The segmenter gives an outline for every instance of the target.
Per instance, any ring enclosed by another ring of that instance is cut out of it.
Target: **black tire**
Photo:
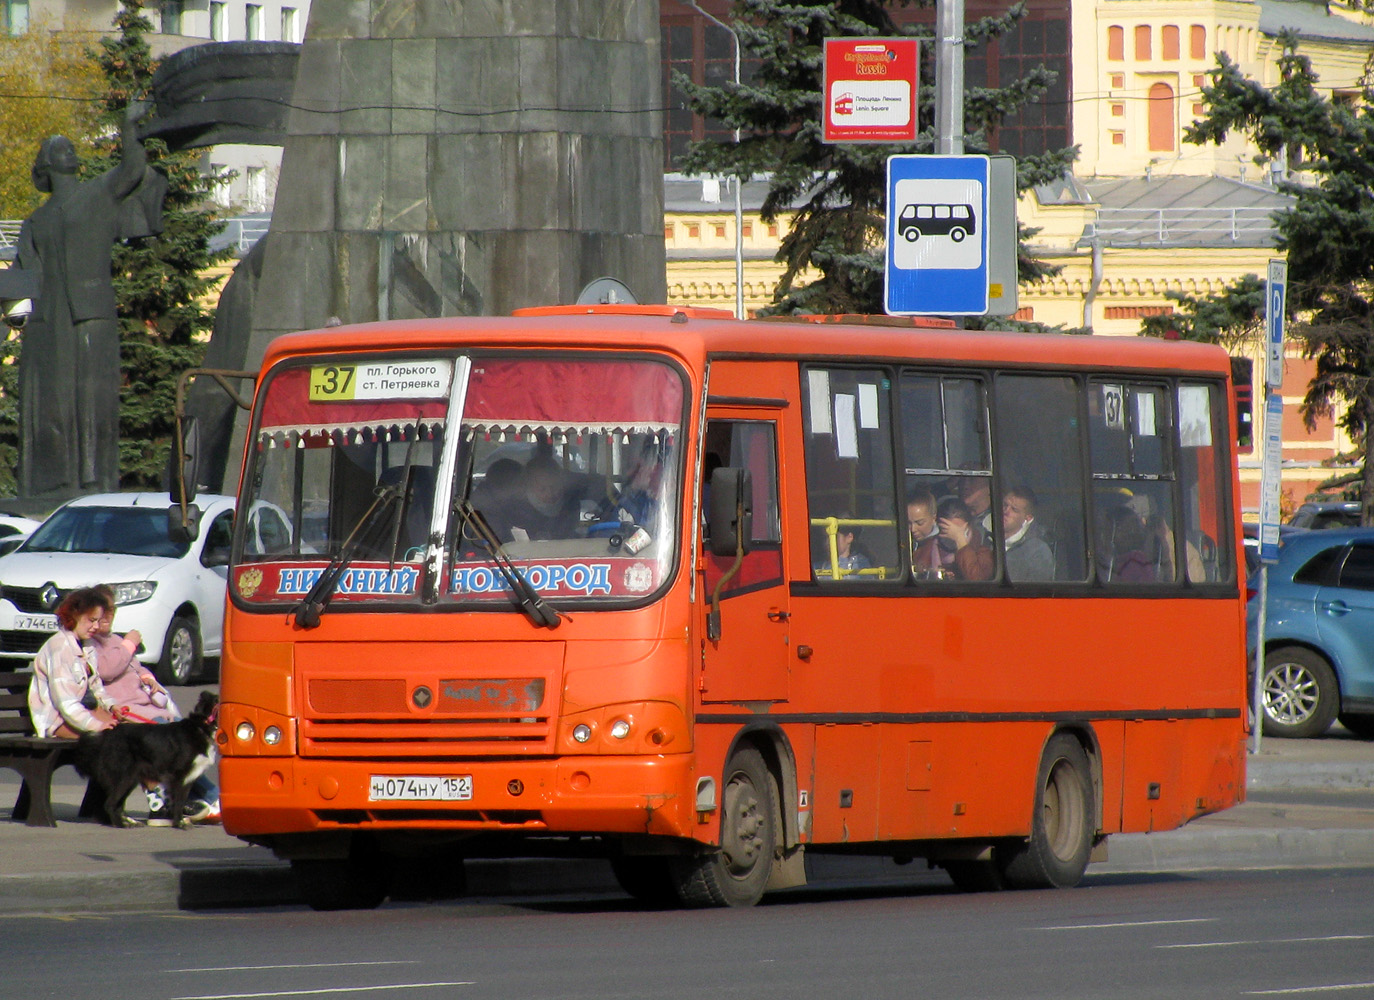
[[[992,860],[983,861],[967,860],[948,860],[940,863],[956,887],[965,892],[980,892],[999,891],[1009,887],[998,864]]]
[[[625,857],[611,858],[611,867],[617,881],[627,894],[638,901],[655,906],[673,906],[679,903],[672,872],[670,868],[670,858],[666,856],[641,856]]]
[[[669,867],[679,899],[689,907],[752,906],[761,898],[769,880],[777,850],[780,820],[776,785],[760,753],[751,746],[737,750],[726,765],[722,783],[720,848],[695,856],[670,858]]]
[[[1066,733],[1057,733],[1046,744],[1038,772],[1030,837],[1023,843],[998,849],[997,857],[1003,875],[1011,888],[1067,888],[1077,885],[1084,874],[1091,852],[1097,817],[1090,764],[1087,755],[1076,738]]]
[[[161,657],[155,671],[159,681],[165,685],[183,686],[192,682],[202,672],[203,664],[201,639],[197,623],[194,618],[178,615],[170,622],[164,640]]]
[[[1354,736],[1363,740],[1374,740],[1374,715],[1366,714],[1338,713],[1338,721]]]
[[[1339,705],[1339,692],[1334,672],[1324,657],[1308,648],[1293,646],[1271,650],[1265,657],[1265,672],[1262,685],[1263,713],[1263,735],[1281,738],[1315,738],[1325,733],[1335,718]]]
[[[963,241],[967,234],[962,228],[955,228],[950,231],[949,236],[954,242],[959,243]]]
[[[344,859],[296,859],[290,862],[301,896],[312,909],[319,911],[333,911],[351,909],[376,909],[387,896],[390,882],[384,859],[372,854],[356,854]]]

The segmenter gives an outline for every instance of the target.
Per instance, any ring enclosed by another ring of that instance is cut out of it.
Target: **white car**
[[[116,599],[115,631],[122,633],[137,629],[144,637],[138,659],[153,668],[163,683],[185,685],[200,672],[203,656],[217,657],[221,650],[227,574],[235,501],[231,496],[203,495],[195,500],[202,513],[199,536],[191,543],[172,541],[168,532],[169,499],[167,493],[119,493],[80,497],[59,508],[15,551],[0,558],[0,665],[18,666],[15,661],[29,661],[58,626],[54,612],[64,595],[75,588],[104,583],[114,588]],[[266,503],[254,507],[249,544],[270,544],[291,533],[282,512]]]

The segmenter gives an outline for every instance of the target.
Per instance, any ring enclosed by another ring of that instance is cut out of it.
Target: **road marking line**
[[[169,1000],[256,1000],[262,998],[372,992],[404,989],[435,988],[475,985],[472,981],[454,982],[403,983],[374,986],[357,986],[246,993],[238,993],[174,997]]]
[[[1257,940],[1245,940],[1213,942],[1154,945],[1160,949],[1181,949],[1226,947],[1250,945],[1261,945],[1299,943],[1312,943],[1334,941],[1367,940],[1374,935],[1331,935],[1331,936]]]
[[[1315,993],[1364,989],[1374,987],[1374,982],[1343,984],[1282,989],[1247,991],[1244,995],[1290,995],[1308,993]]]
[[[418,964],[418,960],[382,960],[380,961],[322,963],[267,965],[189,968],[166,970],[171,973],[252,971],[346,967],[402,965]]]
[[[1066,925],[1048,926],[1034,929],[1044,931],[1087,930],[1144,927],[1216,922],[1217,918],[1183,918],[1162,920]]]

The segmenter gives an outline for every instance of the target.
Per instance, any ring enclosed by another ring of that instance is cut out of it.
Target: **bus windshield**
[[[333,601],[410,602],[420,599],[453,606],[506,605],[513,584],[501,564],[511,564],[539,594],[564,607],[569,601],[642,599],[666,583],[674,562],[682,468],[680,437],[685,398],[682,377],[666,363],[645,359],[525,355],[315,361],[281,368],[267,379],[259,405],[261,415],[246,480],[248,500],[267,500],[288,513],[292,530],[276,551],[239,553],[234,593],[245,602],[288,603],[307,595],[329,563],[347,562],[332,595]]]

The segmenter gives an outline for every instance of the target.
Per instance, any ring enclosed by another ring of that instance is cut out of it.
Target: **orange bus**
[[[600,853],[633,896],[696,905],[751,905],[767,890],[804,883],[804,851],[924,858],[966,889],[1075,885],[1112,833],[1168,830],[1243,800],[1246,709],[1243,606],[1228,359],[1220,349],[1185,343],[835,323],[736,321],[718,311],[625,306],[533,309],[508,317],[389,322],[288,335],[271,343],[256,388],[238,508],[273,506],[281,530],[234,539],[222,664],[221,785],[226,830],[292,861],[309,904],[321,908],[375,906],[386,896],[388,858],[433,849],[451,858]]]

